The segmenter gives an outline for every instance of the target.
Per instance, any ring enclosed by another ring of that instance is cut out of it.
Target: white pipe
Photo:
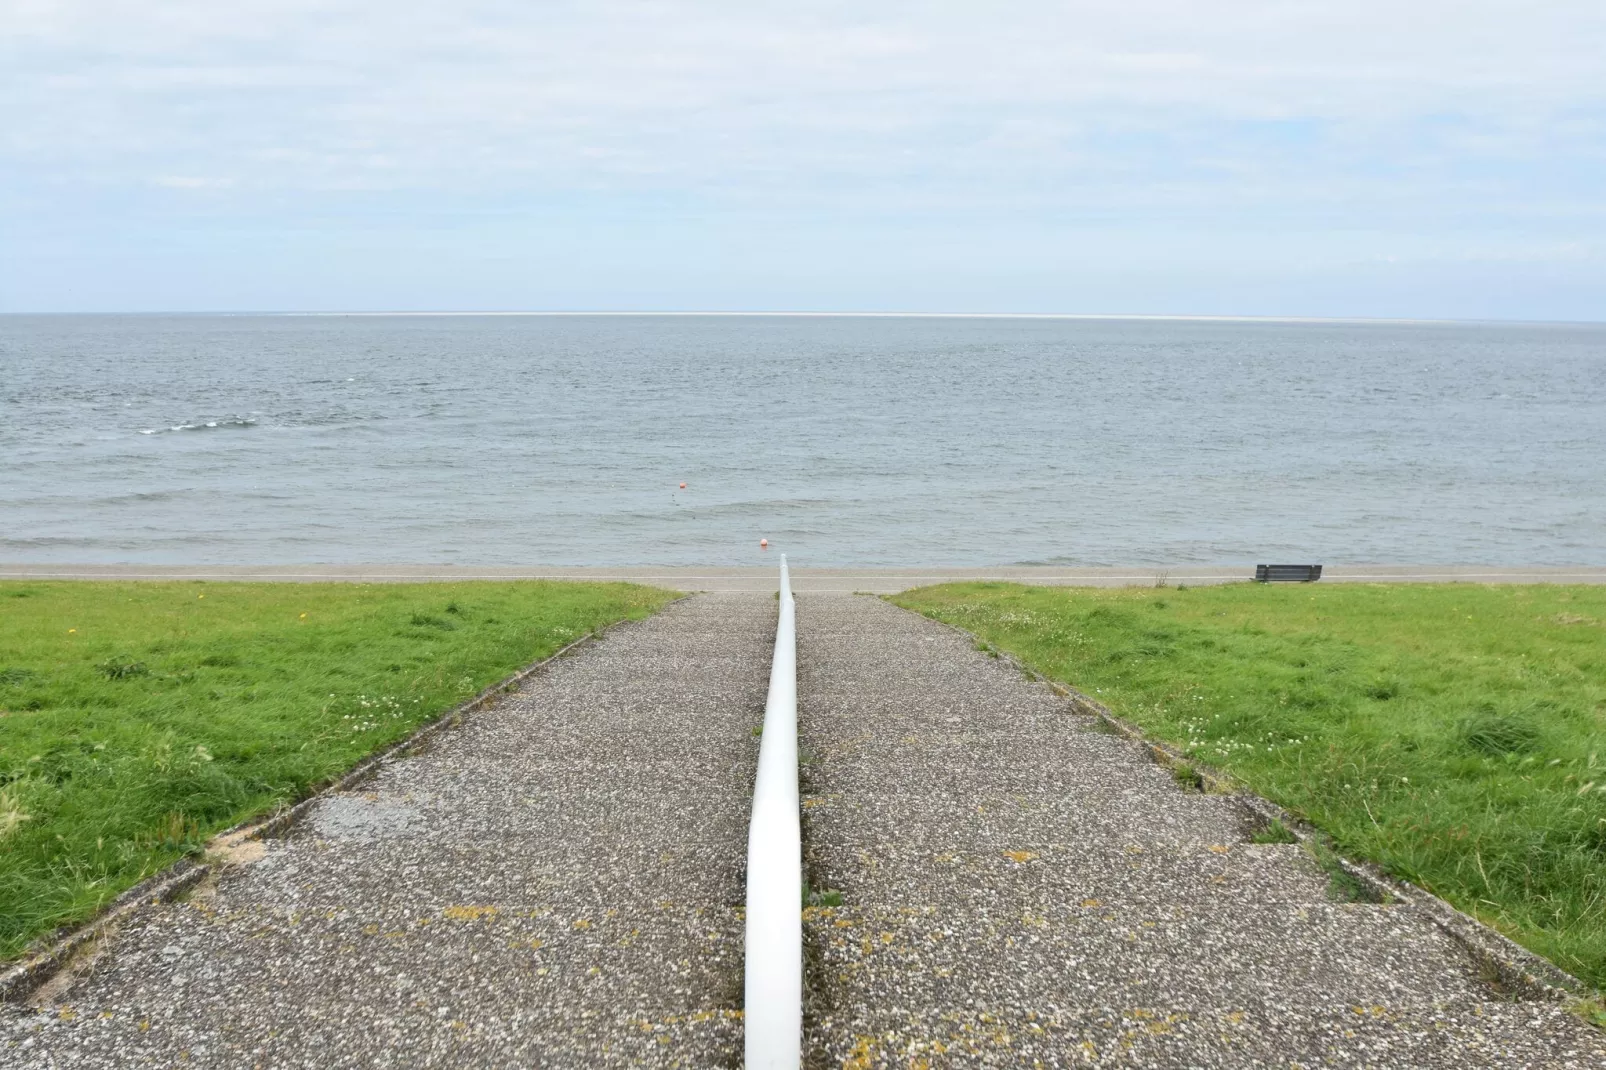
[[[802,978],[802,882],[797,750],[795,608],[784,554],[780,566],[779,615],[749,831],[745,933],[745,1066],[750,1069],[797,1070],[801,1060]]]

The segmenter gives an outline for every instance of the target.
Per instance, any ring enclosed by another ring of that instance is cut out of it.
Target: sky
[[[1330,316],[1606,320],[1606,5],[1597,0],[1122,0],[1111,2],[543,2],[364,0],[0,0],[0,312],[279,310],[802,310]]]

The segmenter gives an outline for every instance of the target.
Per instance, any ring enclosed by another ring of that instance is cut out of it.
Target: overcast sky
[[[489,309],[805,309],[1606,319],[1606,4],[1598,0],[1216,0],[979,3],[899,2],[410,3],[406,0],[0,0],[0,310]]]

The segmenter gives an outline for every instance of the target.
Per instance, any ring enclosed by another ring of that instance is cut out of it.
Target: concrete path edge
[[[138,911],[146,907],[172,901],[207,878],[218,864],[185,856],[125,891],[86,921],[60,929],[47,946],[28,955],[0,973],[0,1002],[20,1002],[44,985],[82,953]],[[204,856],[215,856],[219,850],[285,831],[327,796],[347,790],[375,773],[382,766],[403,756],[466,715],[492,706],[500,695],[516,690],[527,679],[606,632],[630,621],[620,620],[574,640],[553,653],[510,674],[464,702],[438,714],[402,739],[365,757],[341,775],[312,789],[302,798],[263,817],[253,818],[220,832],[208,841]],[[689,596],[683,595],[664,603],[660,610]]]
[[[1390,874],[1375,864],[1343,857],[1324,832],[1279,805],[1247,789],[1239,781],[1187,755],[1109,710],[1106,706],[1074,688],[1051,679],[965,629],[935,618],[927,618],[961,635],[1069,701],[1073,711],[1096,718],[1121,736],[1144,745],[1154,760],[1169,767],[1187,766],[1198,774],[1205,791],[1231,797],[1256,822],[1278,821],[1305,847],[1331,858],[1350,876],[1381,901],[1395,900],[1422,911],[1508,990],[1529,999],[1568,1003],[1588,998],[1593,990],[1572,974],[1425,889]]]

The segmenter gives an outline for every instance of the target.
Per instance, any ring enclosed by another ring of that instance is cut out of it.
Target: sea
[[[809,566],[1165,565],[1266,562],[1606,565],[1606,325],[1171,319],[781,315],[0,315],[0,561],[12,563],[607,565],[735,565],[767,562],[759,540]]]

